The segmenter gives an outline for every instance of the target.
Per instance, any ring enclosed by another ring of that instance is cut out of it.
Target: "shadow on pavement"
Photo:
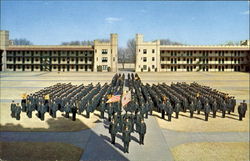
[[[119,149],[123,153],[123,146],[116,144],[115,147],[111,145],[110,141],[110,137],[102,134],[98,134],[77,118],[75,122],[68,119],[63,118],[59,118],[56,120],[51,118],[46,121],[50,128],[26,128],[19,124],[18,125],[10,124],[12,123],[2,126],[1,125],[1,130],[0,141],[3,142],[52,142],[67,143],[79,147],[84,150],[84,154],[82,155],[80,160],[96,161],[101,160],[110,160],[129,161],[124,155],[117,150]],[[76,129],[76,125],[79,130],[83,127],[89,130],[73,131]],[[41,159],[41,156],[36,156],[38,157],[32,160],[37,160]],[[100,121],[97,121],[96,124],[104,124]],[[26,153],[33,153],[31,151]]]

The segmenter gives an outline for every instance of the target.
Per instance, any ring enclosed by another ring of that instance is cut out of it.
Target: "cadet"
[[[20,108],[19,103],[17,103],[15,113],[16,120],[20,120],[21,106]]]
[[[75,102],[71,107],[72,117],[72,121],[75,121],[76,120],[76,116],[77,110]]]
[[[65,117],[68,118],[69,118],[69,114],[71,109],[70,110],[70,106],[69,102],[67,102],[64,109],[65,113]]]
[[[146,125],[143,119],[142,119],[140,123],[140,124],[139,128],[140,126],[139,130],[140,142],[140,144],[144,144],[144,137],[146,133]]]
[[[27,109],[26,105],[26,101],[28,101],[26,99],[22,99],[21,102],[22,111],[25,112],[26,112],[26,107]]]
[[[168,121],[171,121],[172,114],[173,112],[173,108],[171,104],[169,99],[168,98],[166,105],[167,109]]]
[[[175,106],[174,110],[176,114],[176,118],[178,119],[179,111],[180,113],[181,106],[179,101],[177,101],[175,105]]]
[[[11,117],[14,118],[15,117],[16,105],[14,102],[14,100],[12,100],[11,107]]]
[[[244,112],[245,109],[243,103],[239,103],[241,104],[238,106],[239,120],[242,121],[243,115],[245,111]]]
[[[205,117],[205,121],[208,121],[208,117],[210,112],[210,107],[208,103],[209,102],[206,102],[204,108]]]
[[[111,135],[111,143],[114,144],[115,144],[115,139],[117,131],[117,127],[115,122],[113,118],[112,119],[109,126],[109,132]]]
[[[244,112],[242,117],[246,117],[245,116],[247,109],[247,102],[246,104],[244,99],[243,102],[244,103],[242,103],[244,108]]]
[[[104,116],[104,113],[106,104],[105,101],[104,97],[102,99],[99,107],[100,107],[101,117],[103,120]]]
[[[40,110],[39,108],[40,112],[40,116],[41,120],[44,120],[45,113],[47,112],[47,106],[41,103],[40,104]]]
[[[222,116],[222,118],[225,118],[225,116],[227,108],[225,101],[224,100],[221,104]]]
[[[113,114],[114,109],[113,108],[111,104],[112,103],[108,103],[108,108],[107,106],[108,112],[108,120],[111,121],[111,117]]]
[[[165,112],[167,112],[168,108],[167,110],[166,99],[163,99],[162,103],[160,105],[160,110],[162,115],[162,119],[165,119]]]
[[[124,132],[123,130],[123,135],[122,139],[124,143],[124,152],[127,153],[125,152],[129,153],[128,148],[129,150],[129,143],[131,140],[130,131],[128,127],[125,127]]]
[[[199,115],[202,108],[202,104],[200,100],[201,99],[198,99],[196,107],[197,111],[197,115],[198,113]]]
[[[27,109],[26,113],[27,111],[27,116],[30,118],[32,118],[32,111],[33,111],[35,106],[30,103],[32,102],[28,101],[27,104]]]
[[[90,117],[90,113],[92,110],[91,104],[89,100],[87,103],[86,110],[86,114],[87,116],[85,117],[89,118]]]
[[[191,101],[191,103],[189,107],[190,113],[190,118],[193,118],[193,114],[195,110],[195,106],[193,101]]]
[[[217,107],[217,103],[216,100],[214,100],[212,106],[213,118],[216,118]]]
[[[56,118],[56,113],[58,109],[58,105],[54,102],[56,101],[52,102],[51,106],[52,116],[54,118]]]

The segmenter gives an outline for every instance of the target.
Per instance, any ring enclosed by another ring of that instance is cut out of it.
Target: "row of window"
[[[195,53],[201,53],[199,54],[203,53],[205,57],[206,56],[210,53],[210,54],[214,52],[215,53],[217,54],[217,52],[219,56],[224,56],[225,53],[233,53],[236,55],[234,56],[239,55],[241,54],[239,53],[243,53],[246,51],[182,51],[183,55],[184,54],[187,54],[187,56],[192,56],[194,52]],[[179,55],[181,52],[181,51],[169,51],[161,50],[160,54],[161,52],[161,54],[166,53],[170,53],[172,57],[173,56],[176,56],[178,52]]]
[[[73,53],[80,54],[93,54],[93,51],[7,51],[7,53],[11,53],[12,54],[16,53],[21,54],[26,54],[24,53],[29,54],[38,54],[40,53],[47,54],[45,53],[50,54],[59,54],[59,53],[63,54],[61,53],[65,54],[69,54]]]
[[[232,59],[224,58],[225,59],[218,58],[220,59],[216,58],[213,59],[211,58],[207,59],[200,59],[198,60],[205,61],[203,60],[209,61],[207,60],[211,61],[215,60],[213,61],[225,61],[223,60],[228,61],[229,60],[234,61],[238,60],[238,61],[242,60],[240,61],[244,61],[244,58],[230,58]],[[176,60],[181,61],[181,59],[180,58],[176,59],[178,58],[169,58],[161,57],[161,61],[171,61],[169,60],[173,61],[171,60],[178,61]],[[188,59],[184,58],[183,57],[183,61],[187,61],[185,60],[190,61],[188,60],[192,61],[196,61],[196,58],[186,58]]]
[[[186,65],[180,66],[181,65],[175,66],[171,66],[161,65],[161,68],[164,69],[169,69],[173,67],[179,69],[181,69],[182,66],[182,69],[185,69],[188,68],[186,69],[195,68],[193,69],[198,68],[204,68],[201,66],[184,66]],[[227,65],[223,66],[219,66],[215,65],[214,67],[212,66],[208,66],[210,67],[206,66],[206,68],[211,68],[209,69],[216,68],[214,69],[221,68],[230,69],[236,67],[232,65],[233,66]],[[243,68],[243,66],[240,67]]]
[[[89,59],[84,58],[86,59],[80,59],[77,61],[83,62],[84,60],[87,61],[92,61],[92,58],[87,58]],[[74,61],[77,59],[72,59],[74,58],[70,59],[66,59],[69,61],[72,60],[70,61]],[[7,61],[11,61],[14,59],[10,58],[7,58]],[[29,57],[28,59],[23,59],[27,62],[31,61],[30,60]],[[37,59],[34,59],[35,62],[37,62],[41,59],[35,58]],[[21,57],[20,59],[19,57],[15,60],[20,61],[21,61]],[[60,59],[53,59],[54,62],[58,61]],[[67,60],[65,59],[61,59],[62,62],[63,60],[63,62]]]
[[[147,54],[147,49],[143,49],[143,54]],[[152,49],[152,53],[155,53],[155,49]],[[139,48],[139,53],[141,51]]]
[[[140,59],[144,61],[142,62],[147,62],[147,57],[143,57]],[[155,61],[155,57],[152,57],[152,61]]]
[[[65,69],[67,68],[72,69],[78,69],[76,68],[81,69],[87,68],[92,69],[92,66],[78,66],[80,67],[71,66],[65,67],[67,66],[60,66],[61,67],[60,68]],[[35,67],[28,66],[24,66],[18,65],[17,64],[16,69],[33,69],[31,68],[36,69],[40,69],[40,66],[33,66]],[[7,69],[13,69],[13,66],[11,65],[7,65]],[[58,69],[59,67],[58,66],[54,66],[51,68],[56,69]]]

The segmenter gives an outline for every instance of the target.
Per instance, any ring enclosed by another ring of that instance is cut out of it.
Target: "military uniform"
[[[112,121],[110,123],[109,128],[109,132],[111,135],[111,143],[114,144],[115,144],[115,139],[117,131],[117,126],[115,125],[117,125],[114,120],[113,118]]]
[[[238,107],[239,120],[242,121],[244,112],[246,111],[244,111],[245,109],[243,103],[241,103]]]
[[[12,101],[11,106],[11,117],[14,118],[15,117],[16,105],[14,102],[15,101]]]
[[[189,107],[190,113],[190,118],[193,118],[193,114],[195,110],[195,106],[193,101],[192,101]]]
[[[213,118],[216,118],[217,107],[217,103],[214,99],[212,106]]]
[[[139,135],[140,139],[138,140],[140,140],[140,144],[144,144],[144,137],[146,133],[146,125],[144,121],[141,121],[139,125]]]
[[[208,103],[206,103],[204,107],[205,119],[205,121],[208,121],[208,117],[210,112],[210,107]]]
[[[126,153],[127,152],[128,154],[129,150],[128,152],[129,146],[129,144],[131,140],[131,135],[129,130],[127,129],[129,128],[125,128],[123,132],[123,137],[122,138],[124,145],[124,152]]]
[[[21,106],[20,108],[19,104],[17,104],[15,112],[15,116],[16,120],[20,120]]]

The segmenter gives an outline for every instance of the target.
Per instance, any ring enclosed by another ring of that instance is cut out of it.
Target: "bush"
[[[111,72],[111,67],[109,67],[107,68],[108,72]]]
[[[100,65],[98,66],[97,67],[97,72],[102,72],[102,66]]]

